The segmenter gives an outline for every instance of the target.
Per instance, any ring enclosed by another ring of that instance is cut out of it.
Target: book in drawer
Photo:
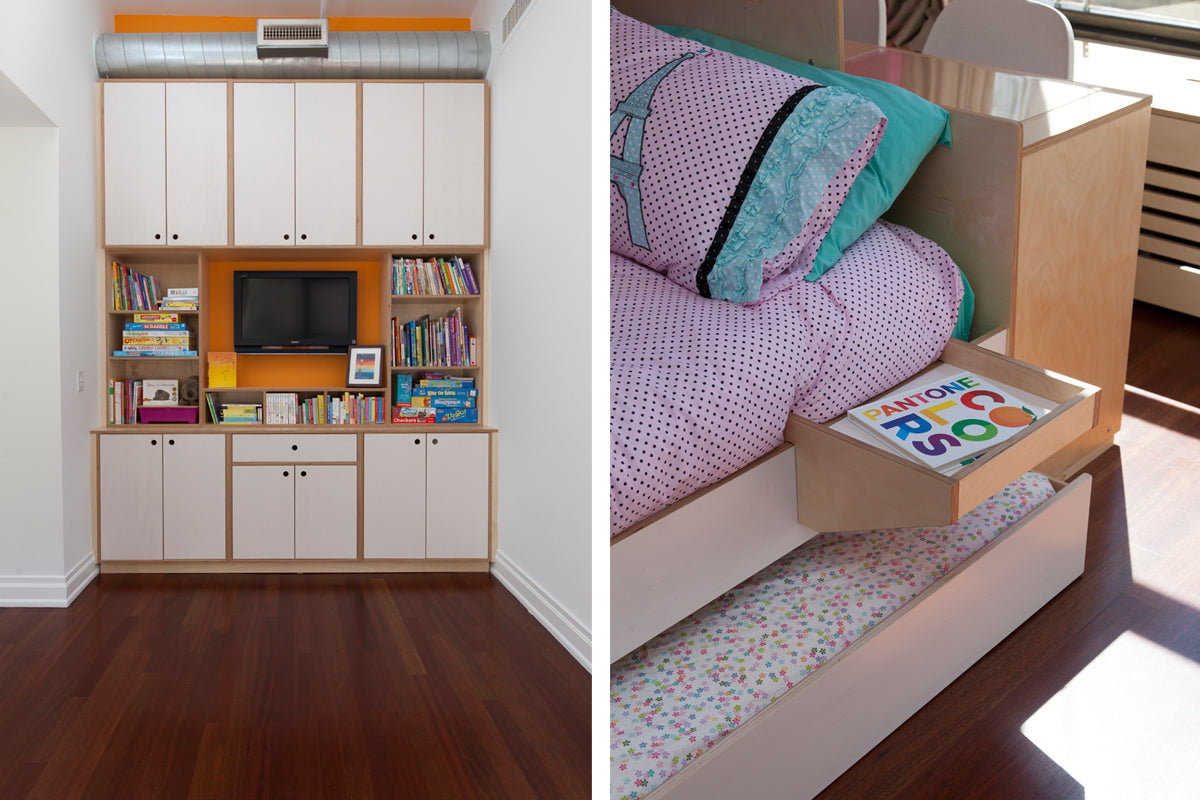
[[[844,417],[819,424],[792,414],[785,429],[785,439],[795,445],[799,523],[819,531],[947,525],[955,521],[1027,470],[1031,470],[1095,426],[1098,388],[1032,366],[964,342],[951,339],[936,365],[950,364],[1050,402],[1051,410],[1012,439],[985,452],[979,458],[950,475],[937,472],[891,450],[887,444],[870,442],[838,430],[846,424]]]

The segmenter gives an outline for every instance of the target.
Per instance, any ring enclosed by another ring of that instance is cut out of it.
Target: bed
[[[951,334],[967,337],[962,310],[971,286],[993,286],[994,238],[953,236],[952,215],[925,212],[919,204],[933,192],[943,204],[980,192],[979,180],[943,181],[944,175],[977,176],[986,153],[986,120],[970,119],[955,128],[955,148],[938,147],[936,172],[917,170],[894,207],[909,228],[871,221],[843,247],[826,270],[809,279],[822,247],[803,233],[828,230],[827,196],[820,196],[781,256],[754,275],[708,277],[722,255],[686,253],[686,241],[665,256],[645,252],[655,226],[681,231],[709,212],[691,208],[675,219],[654,206],[659,188],[632,169],[613,183],[613,495],[611,513],[611,658],[614,662],[824,531],[844,530],[836,514],[812,525],[813,510],[859,505],[846,491],[847,476],[865,475],[898,509],[910,495],[919,513],[939,504],[931,499],[939,491],[951,499],[939,526],[953,522],[1094,423],[1094,389],[955,341]],[[654,791],[651,797],[734,797],[751,773],[760,797],[808,797],[817,792],[1082,572],[1090,478],[1080,476],[1051,497],[830,662]],[[916,373],[940,355],[942,360],[1028,381],[1058,406],[1040,430],[946,480],[908,471],[895,456],[869,454],[822,427],[841,410]],[[841,64],[840,3],[632,0],[615,4],[620,13],[655,26],[694,26],[664,30],[687,40],[695,28],[826,68]],[[644,32],[657,67],[630,78],[614,58],[613,176],[642,156],[624,142],[651,136],[632,122],[643,100],[710,55],[709,44],[677,46]],[[747,361],[790,365],[780,374],[743,376],[737,366],[710,385],[680,389],[672,383],[677,373],[712,368],[694,361],[698,339],[719,363],[723,350],[751,355]],[[886,238],[915,253],[898,284],[916,300],[869,310],[882,291],[877,243]],[[849,110],[858,132],[826,175],[835,183],[846,181],[846,162],[863,169],[887,134]],[[661,444],[680,438],[692,442],[727,440],[721,452],[701,454],[712,470],[677,469],[680,460]],[[639,391],[678,415],[668,423],[645,417]],[[683,435],[731,415],[750,418],[750,427],[705,430],[698,438]],[[909,333],[883,360],[865,344],[899,332]],[[719,323],[691,308],[722,300],[729,306]],[[956,240],[955,263],[935,244],[943,238]],[[895,326],[884,334],[861,323],[882,317]],[[777,317],[769,335],[754,327],[762,316]],[[920,309],[921,325],[912,323],[910,307]],[[821,451],[824,465],[806,459]]]

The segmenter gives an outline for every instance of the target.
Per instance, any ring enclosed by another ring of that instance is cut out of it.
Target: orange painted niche
[[[327,260],[298,262],[285,261],[210,260],[208,264],[208,351],[233,351],[233,272],[240,270],[353,270],[357,272],[357,340],[362,345],[378,344],[380,333],[380,261]],[[270,388],[317,388],[345,386],[348,365],[346,354],[239,354],[237,361],[237,383],[239,387]]]

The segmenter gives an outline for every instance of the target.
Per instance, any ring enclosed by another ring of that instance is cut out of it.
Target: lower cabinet
[[[191,434],[104,435],[99,437],[100,556],[102,560],[157,560],[224,559],[226,554],[225,531],[225,438],[220,435]]]
[[[300,464],[296,465],[236,465],[232,467],[233,555],[236,559],[354,559],[357,555],[357,467],[353,465]]]
[[[364,435],[364,485],[363,526],[365,558],[487,558],[489,554],[489,435],[485,433],[416,433],[409,435]]]

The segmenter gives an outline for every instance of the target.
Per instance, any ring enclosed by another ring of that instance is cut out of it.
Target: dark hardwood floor
[[[590,675],[489,575],[311,575],[101,576],[67,609],[0,609],[0,798],[72,798],[333,798],[344,799],[587,798],[590,794]]]
[[[1084,469],[1094,478],[1085,573],[822,793],[819,800],[903,798],[907,800],[1097,800],[1105,798],[1162,800],[1200,796],[1200,319],[1141,304],[1135,305],[1123,425],[1113,446]]]

